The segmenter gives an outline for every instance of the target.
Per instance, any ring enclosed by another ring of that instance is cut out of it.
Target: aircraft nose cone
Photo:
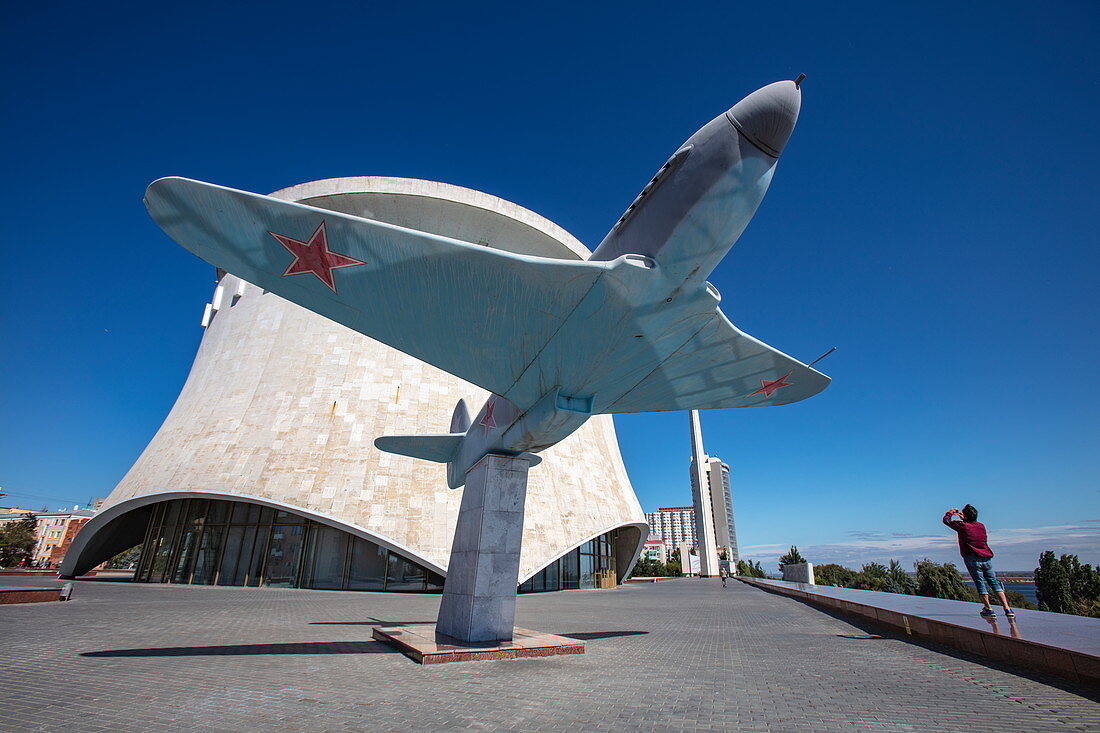
[[[761,150],[772,157],[779,157],[793,130],[800,110],[801,95],[800,88],[792,81],[779,81],[766,86],[750,94],[727,111],[726,116],[741,134]]]

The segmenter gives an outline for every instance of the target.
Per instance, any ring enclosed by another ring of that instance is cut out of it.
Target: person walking
[[[727,587],[727,579],[729,574],[725,567],[719,570],[723,588]]]
[[[982,600],[984,607],[980,613],[984,617],[996,616],[990,604],[990,591],[995,592],[1004,608],[1006,617],[1011,619],[1015,617],[1002,586],[995,574],[991,560],[994,555],[987,543],[987,532],[983,523],[977,521],[978,510],[968,503],[961,511],[956,508],[948,510],[943,517],[942,522],[957,533],[961,556],[975,584],[976,589]],[[957,514],[962,520],[953,519]]]

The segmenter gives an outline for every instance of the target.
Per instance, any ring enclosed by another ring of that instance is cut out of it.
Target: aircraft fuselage
[[[792,81],[775,83],[754,93],[704,126],[681,145],[646,186],[588,259],[608,264],[607,276],[629,281],[621,290],[628,301],[599,303],[607,321],[607,309],[622,309],[622,330],[606,334],[610,347],[590,358],[606,361],[635,348],[633,338],[643,340],[655,367],[684,342],[659,338],[670,324],[714,311],[721,297],[706,280],[746,228],[769,187],[779,155],[796,121],[801,93]],[[621,382],[593,392],[590,384],[548,384],[535,404],[517,405],[502,395],[492,394],[471,423],[457,455],[447,468],[450,486],[461,486],[467,470],[488,453],[512,454],[535,453],[550,447],[580,428],[595,411],[593,399],[609,405],[635,385]],[[571,319],[554,338],[572,338],[570,322],[576,321],[576,329],[584,329],[583,313]],[[600,364],[594,362],[585,373],[600,374]]]

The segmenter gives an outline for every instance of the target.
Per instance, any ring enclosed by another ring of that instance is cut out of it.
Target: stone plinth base
[[[44,602],[56,601],[60,600],[61,588],[7,586],[0,586],[0,604],[10,604]]]
[[[514,628],[512,641],[468,643],[460,641],[437,633],[434,623],[413,626],[391,627],[373,627],[372,634],[374,639],[387,643],[421,664],[433,664],[468,661],[484,661],[525,657],[541,657],[570,654],[584,654],[585,642],[575,639],[518,628]]]

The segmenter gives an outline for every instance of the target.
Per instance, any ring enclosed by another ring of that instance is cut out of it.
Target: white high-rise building
[[[731,490],[729,466],[718,457],[709,455],[704,458],[703,472],[706,477],[708,485],[716,544],[719,551],[725,550],[730,562],[735,563],[740,559],[738,550]],[[694,489],[696,473],[693,460],[691,474]]]
[[[660,508],[655,512],[646,512],[646,518],[650,528],[650,534],[659,538],[664,542],[670,553],[682,543],[686,543],[691,548],[697,547],[694,509],[691,505],[684,507],[668,507]]]

